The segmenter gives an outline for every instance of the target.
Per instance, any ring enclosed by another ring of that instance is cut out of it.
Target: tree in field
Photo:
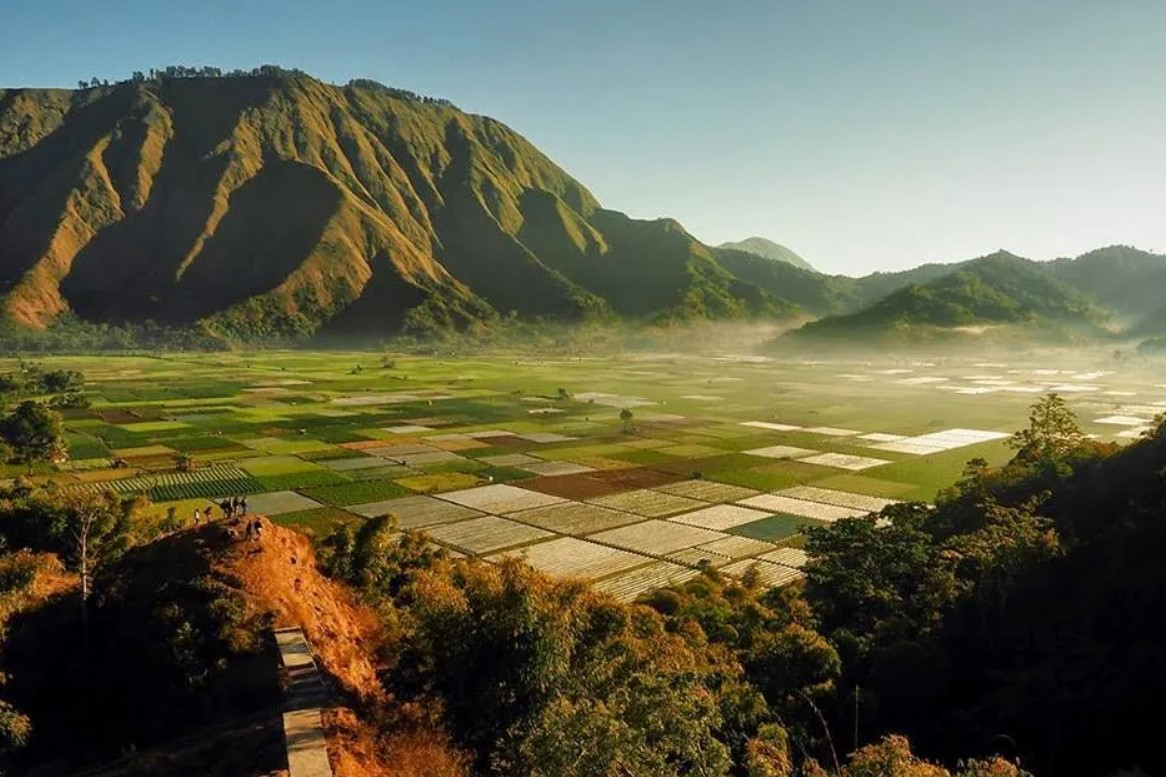
[[[75,393],[82,389],[85,381],[84,376],[81,372],[72,370],[54,370],[42,373],[39,377],[39,382],[43,391],[47,393]]]
[[[619,417],[623,424],[623,429],[624,433],[630,433],[634,428],[633,424],[634,414],[630,408],[625,408],[620,411]]]
[[[27,464],[30,474],[36,462],[58,462],[67,459],[67,450],[64,439],[61,416],[43,404],[30,400],[21,403],[13,412],[0,421],[0,436],[12,450],[13,458],[16,462]]]
[[[94,575],[101,564],[117,556],[129,546],[132,518],[140,505],[137,500],[121,498],[111,491],[101,495],[85,494],[71,495],[65,499],[65,517],[67,527],[68,559],[78,572],[81,585],[81,618],[84,635],[88,642],[88,610]]]
[[[1060,395],[1053,393],[1038,400],[1031,409],[1029,426],[1015,433],[1008,444],[1017,452],[1017,459],[1026,462],[1044,462],[1053,463],[1064,460],[1067,455],[1081,448],[1087,440],[1079,425],[1076,415]]]
[[[195,460],[189,453],[180,453],[175,456],[175,467],[178,472],[192,472],[195,468]]]

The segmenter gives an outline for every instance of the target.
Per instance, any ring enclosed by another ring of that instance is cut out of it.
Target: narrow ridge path
[[[288,683],[283,715],[283,726],[286,745],[289,777],[334,777],[328,757],[320,710],[329,700],[329,691],[316,665],[302,630],[298,628],[284,628],[274,632]]]

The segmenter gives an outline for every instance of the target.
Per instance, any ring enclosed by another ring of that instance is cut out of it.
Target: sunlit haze
[[[1148,250],[1166,250],[1166,45],[1166,4],[1158,0],[983,0],[957,3],[932,0],[739,0],[730,3],[593,0],[564,2],[437,0],[399,2],[260,0],[190,4],[64,1],[8,4],[0,34],[0,86],[73,86],[81,77],[123,78],[133,71],[174,64],[250,67],[270,61],[339,83],[358,76],[452,100],[466,110],[495,116],[523,134],[592,190],[605,205],[643,218],[674,217],[701,240],[714,244],[759,234],[789,246],[822,270],[851,274],[969,258],[1002,248],[1037,259],[1076,254],[1103,245],[1126,242]]]

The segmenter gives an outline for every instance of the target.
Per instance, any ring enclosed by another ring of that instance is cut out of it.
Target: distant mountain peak
[[[803,269],[818,272],[815,268],[799,255],[790,249],[769,239],[757,236],[753,236],[737,242],[726,242],[718,248],[743,251],[776,261],[781,261]]]

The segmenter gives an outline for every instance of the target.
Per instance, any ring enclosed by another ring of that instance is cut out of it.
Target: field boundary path
[[[299,628],[276,629],[274,634],[284,669],[288,678],[288,685],[282,718],[287,757],[289,777],[332,777],[333,773],[328,758],[321,716],[322,707],[329,699],[330,693],[312,656],[303,631]]]

